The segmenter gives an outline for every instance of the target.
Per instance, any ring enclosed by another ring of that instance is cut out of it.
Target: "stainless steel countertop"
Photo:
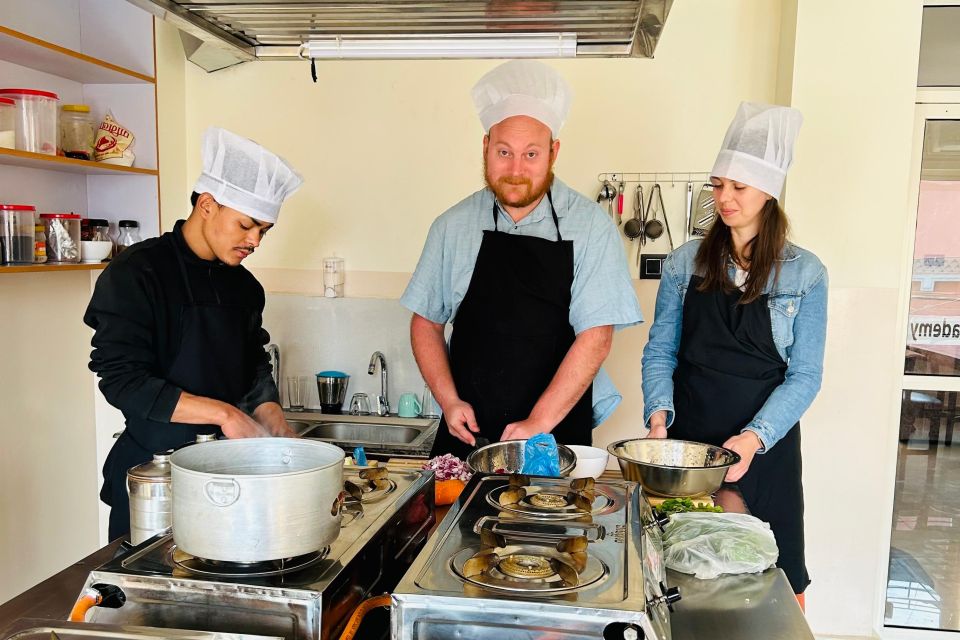
[[[782,570],[774,568],[759,574],[721,576],[711,580],[702,580],[689,575],[668,570],[668,583],[680,589],[682,599],[675,604],[671,620],[673,640],[746,640],[750,639],[777,640],[813,640],[814,636]]]

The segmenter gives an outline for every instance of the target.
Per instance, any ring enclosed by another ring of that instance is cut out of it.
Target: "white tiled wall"
[[[274,343],[280,346],[282,376],[311,375],[323,370],[340,370],[351,376],[347,392],[347,403],[354,392],[366,392],[373,399],[380,389],[379,366],[374,376],[368,375],[367,370],[372,352],[383,351],[388,366],[391,409],[395,412],[398,398],[402,392],[413,392],[421,397],[424,385],[412,354],[409,337],[410,313],[395,300],[349,298],[329,298],[282,294],[268,294],[264,315],[264,325]],[[319,402],[315,385],[311,385],[308,406],[319,407]],[[282,396],[286,405],[285,389]]]

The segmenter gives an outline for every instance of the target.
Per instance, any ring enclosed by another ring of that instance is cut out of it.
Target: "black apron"
[[[745,305],[737,304],[741,292],[697,291],[701,278],[695,275],[691,278],[683,306],[682,330],[674,381],[675,420],[668,432],[669,437],[721,445],[751,421],[776,387],[784,381],[787,366],[777,351],[773,338],[767,295]],[[777,566],[784,570],[795,593],[802,593],[810,583],[804,560],[803,499],[801,472],[800,426],[797,422],[785,436],[765,453],[755,456],[748,471],[737,484],[752,514],[770,524],[780,551]]]
[[[493,442],[498,441],[508,424],[526,419],[554,376],[576,337],[569,320],[574,264],[573,242],[562,239],[550,192],[547,196],[557,231],[557,241],[531,236],[512,235],[498,230],[498,206],[493,204],[494,230],[485,231],[467,292],[458,309],[450,341],[449,357],[452,375],[459,397],[473,407],[481,435]],[[552,431],[557,443],[588,445],[592,443],[592,384],[567,415]],[[431,453],[432,457],[449,452],[464,460],[473,448],[451,435],[442,418]]]
[[[252,381],[245,347],[253,312],[251,307],[196,303],[180,249],[174,247],[188,299],[180,314],[178,351],[168,370],[159,375],[190,394],[212,398],[235,406],[243,397]],[[219,426],[160,422],[127,416],[126,427],[109,453],[103,469],[104,483],[100,495],[101,500],[111,506],[109,522],[109,540],[114,539],[129,532],[130,521],[126,474],[129,469],[152,459],[153,454],[194,441],[199,434],[223,435]]]

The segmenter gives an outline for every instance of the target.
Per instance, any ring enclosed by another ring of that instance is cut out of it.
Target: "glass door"
[[[885,626],[960,632],[960,105],[918,105],[918,138],[922,139],[919,160],[916,219],[904,362],[895,495],[885,613]]]

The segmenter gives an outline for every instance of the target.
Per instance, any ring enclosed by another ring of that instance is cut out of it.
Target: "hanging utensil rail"
[[[709,172],[701,172],[609,172],[599,173],[597,177],[598,182],[608,181],[612,183],[620,182],[629,183],[641,183],[658,182],[675,184],[681,182],[695,182],[700,181],[707,182],[710,176]]]

